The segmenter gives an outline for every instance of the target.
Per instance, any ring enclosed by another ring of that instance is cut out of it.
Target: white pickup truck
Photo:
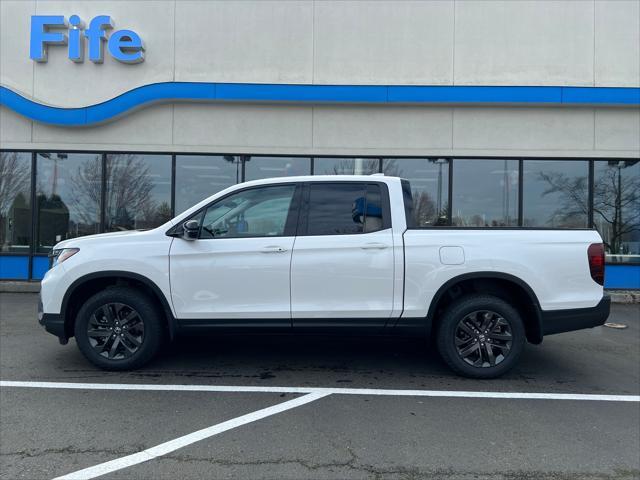
[[[609,314],[610,300],[604,293],[604,249],[597,231],[507,228],[415,227],[410,182],[396,177],[374,176],[308,176],[261,180],[235,185],[208,198],[154,230],[117,232],[67,240],[56,245],[52,253],[52,266],[42,281],[39,321],[64,344],[73,336],[85,357],[99,367],[115,370],[138,368],[157,354],[164,340],[189,331],[345,332],[432,335],[445,362],[458,374],[480,378],[500,376],[515,364],[526,342],[540,343],[545,335],[602,325]]]

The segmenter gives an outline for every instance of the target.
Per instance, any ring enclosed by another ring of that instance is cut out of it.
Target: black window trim
[[[328,180],[304,182],[303,187],[302,204],[299,223],[296,236],[300,237],[323,236],[365,235],[375,233],[392,228],[392,223],[389,192],[387,183],[372,181],[366,177],[363,177],[368,179],[362,181],[356,180],[342,181]],[[381,229],[374,232],[344,233],[320,234],[309,234],[308,229],[308,222],[310,202],[310,192],[312,183],[314,185],[362,185],[365,193],[365,199],[368,195],[368,187],[374,185],[379,186],[381,191],[382,213],[383,224]]]
[[[198,240],[244,239],[267,238],[279,238],[296,236],[301,206],[302,184],[299,182],[283,182],[278,183],[259,185],[255,185],[235,190],[223,196],[216,199],[194,212],[190,215],[168,230],[165,235],[175,237],[181,237],[184,223],[202,214],[200,221],[200,232],[198,236]],[[295,187],[291,205],[287,214],[284,231],[282,235],[275,235],[265,236],[261,235],[236,237],[201,238],[201,233],[202,225],[207,209],[217,203],[233,195],[251,190],[267,188],[281,187],[282,186],[293,186]]]

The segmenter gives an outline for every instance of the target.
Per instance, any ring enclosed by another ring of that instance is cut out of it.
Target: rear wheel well
[[[77,315],[83,304],[92,296],[98,292],[113,286],[122,286],[137,290],[142,293],[155,302],[157,302],[158,307],[158,312],[162,315],[161,319],[171,337],[173,336],[173,331],[171,323],[173,318],[172,314],[166,302],[155,289],[151,287],[143,281],[133,278],[122,276],[107,276],[89,279],[74,287],[70,293],[63,306],[63,312],[65,320],[65,333],[68,339],[74,335],[74,327]]]
[[[450,285],[446,286],[444,291],[437,294],[436,302],[431,309],[430,316],[432,320],[434,330],[438,329],[438,321],[442,314],[452,303],[466,295],[473,294],[485,294],[495,296],[507,302],[517,309],[523,319],[527,340],[535,344],[541,343],[542,337],[537,301],[524,287],[513,281],[508,279],[488,277],[474,277],[460,280]]]

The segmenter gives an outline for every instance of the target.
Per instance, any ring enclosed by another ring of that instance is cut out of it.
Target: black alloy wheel
[[[485,294],[469,294],[453,302],[436,321],[436,339],[439,352],[446,364],[457,373],[472,378],[495,378],[505,373],[515,365],[523,349],[526,338],[524,324],[518,310],[504,299]]]
[[[144,293],[132,287],[112,286],[95,294],[87,300],[79,310],[74,327],[74,331],[78,347],[85,357],[96,366],[108,370],[129,370],[137,368],[151,360],[159,351],[165,334],[165,324],[162,312],[157,303]]]
[[[455,342],[458,355],[467,363],[475,367],[486,368],[498,365],[507,357],[511,349],[513,337],[510,323],[497,312],[486,310],[479,310],[470,313],[460,320],[455,331]]]
[[[138,312],[131,306],[121,303],[107,303],[94,311],[87,324],[87,334],[91,347],[100,355],[109,359],[118,360],[127,358],[135,354],[144,342],[144,321]]]

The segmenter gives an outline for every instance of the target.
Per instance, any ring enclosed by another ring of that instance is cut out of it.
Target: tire
[[[526,338],[524,326],[520,315],[514,307],[500,298],[484,294],[473,294],[461,298],[448,307],[440,320],[436,334],[438,351],[445,362],[453,371],[463,376],[473,378],[495,378],[509,371],[516,363],[523,349]],[[483,325],[486,330],[482,330]]]
[[[96,366],[106,370],[119,371],[136,369],[150,361],[158,352],[163,342],[164,330],[160,312],[149,297],[137,290],[127,287],[110,287],[89,298],[79,310],[74,327],[74,332],[78,348],[87,359]]]

